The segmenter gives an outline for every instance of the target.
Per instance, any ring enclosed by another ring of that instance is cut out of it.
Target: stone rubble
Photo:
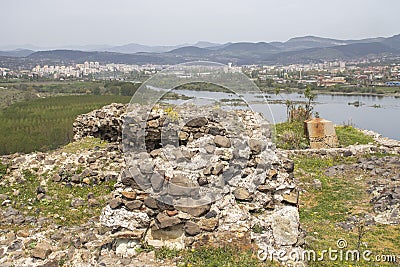
[[[178,248],[196,247],[205,245],[222,246],[243,240],[237,246],[251,246],[252,239],[258,247],[292,250],[294,246],[301,245],[301,231],[298,216],[298,195],[293,179],[293,163],[287,159],[276,157],[267,123],[259,114],[241,110],[227,112],[223,110],[210,107],[177,107],[173,112],[187,121],[175,121],[173,117],[160,107],[155,107],[149,115],[144,108],[136,106],[125,117],[126,122],[121,135],[128,168],[121,173],[115,186],[114,201],[119,201],[122,205],[110,205],[104,208],[100,220],[102,224],[115,230],[121,229],[140,230],[144,233],[139,239],[154,247],[164,246]],[[130,208],[128,194],[136,195],[136,209]],[[139,133],[141,129],[139,117],[145,124],[147,135],[141,137]],[[262,224],[264,230],[260,233],[255,233],[251,230],[258,224]],[[77,129],[77,133],[84,131]]]

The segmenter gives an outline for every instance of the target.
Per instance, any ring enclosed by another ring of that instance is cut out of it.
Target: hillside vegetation
[[[73,129],[72,124],[78,115],[82,114],[109,104],[115,102],[124,103],[128,103],[131,98],[127,96],[107,95],[87,95],[73,96],[62,96],[31,100],[31,101],[15,103],[8,108],[0,112],[0,144],[0,154],[8,154],[16,152],[22,152],[26,153],[34,151],[44,151],[56,148],[72,141],[73,135]]]

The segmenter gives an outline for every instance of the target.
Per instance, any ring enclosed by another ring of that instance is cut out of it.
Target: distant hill
[[[14,56],[13,65],[17,63],[19,57],[21,61],[30,62],[56,63],[61,62],[66,63],[71,62],[98,61],[102,63],[150,64],[173,64],[197,60],[206,60],[224,63],[231,62],[238,64],[263,64],[319,62],[333,60],[353,60],[367,57],[400,56],[400,34],[387,38],[380,37],[358,40],[340,40],[310,36],[292,38],[286,42],[274,42],[270,43],[262,42],[255,43],[244,42],[220,44],[205,42],[199,42],[195,45],[161,46],[147,46],[136,44],[131,44],[108,49],[113,51],[54,50],[34,52],[30,50],[24,50],[0,52],[0,57],[6,57],[5,61],[10,60]]]
[[[132,43],[125,45],[112,47],[104,51],[123,53],[131,53],[129,54],[142,52],[153,53],[161,53],[166,52],[182,47],[187,46],[187,44],[174,46],[150,46],[133,43]]]
[[[303,50],[297,51],[289,51],[275,54],[268,59],[265,59],[269,62],[279,63],[286,64],[295,63],[314,62],[318,62],[338,60],[352,60],[371,56],[386,55],[400,55],[400,50],[394,49],[381,43],[359,43],[346,45],[342,45],[329,47],[315,48],[311,48]]]
[[[17,50],[5,51],[0,51],[0,56],[7,57],[25,57],[33,53],[34,51],[26,49],[15,49]]]
[[[291,39],[284,43],[279,44],[275,44],[275,45],[283,50],[291,51],[296,50],[301,50],[311,48],[317,48],[330,47],[340,45],[344,45],[349,44],[345,41],[327,38],[323,38],[314,36],[306,36],[304,37],[296,37]]]
[[[389,46],[394,49],[398,49],[399,51],[400,47],[400,34],[398,35],[397,35],[387,38],[383,40],[382,39],[382,43]]]

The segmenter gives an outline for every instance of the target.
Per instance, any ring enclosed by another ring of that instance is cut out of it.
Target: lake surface
[[[333,121],[336,124],[350,124],[362,129],[372,130],[392,139],[400,140],[400,98],[391,97],[339,95],[318,95],[315,100],[316,104],[314,110],[319,113],[320,117]],[[255,94],[248,93],[240,96],[229,93],[185,90],[174,90],[173,92],[183,95],[195,98],[197,100],[169,100],[165,102],[176,104],[180,104],[187,102],[195,101],[200,104],[202,100],[205,104],[211,101],[227,101],[241,98],[246,100],[254,111],[263,113],[266,119],[273,123],[284,122],[286,119],[286,108],[284,104],[267,104],[271,100],[294,100],[305,101],[303,94],[293,93],[277,95],[273,94]],[[244,107],[231,106],[232,102],[227,102],[225,108],[242,108]],[[362,104],[358,107],[348,104],[356,101],[358,101]]]

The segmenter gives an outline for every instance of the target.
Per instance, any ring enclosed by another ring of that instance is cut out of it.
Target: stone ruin
[[[136,253],[136,249],[145,243],[155,247],[193,248],[203,246],[230,246],[268,250],[301,251],[301,247],[304,243],[304,234],[300,227],[298,208],[298,200],[299,194],[293,177],[294,163],[286,158],[276,155],[268,123],[260,114],[247,110],[238,110],[226,111],[216,107],[181,106],[172,108],[154,107],[148,115],[144,106],[129,106],[118,104],[112,104],[101,109],[79,116],[74,124],[75,139],[92,136],[111,141],[118,141],[124,150],[126,169],[120,174],[115,187],[113,198],[103,210],[100,219],[102,224],[113,229],[117,237],[116,246],[117,255],[129,257]]]

